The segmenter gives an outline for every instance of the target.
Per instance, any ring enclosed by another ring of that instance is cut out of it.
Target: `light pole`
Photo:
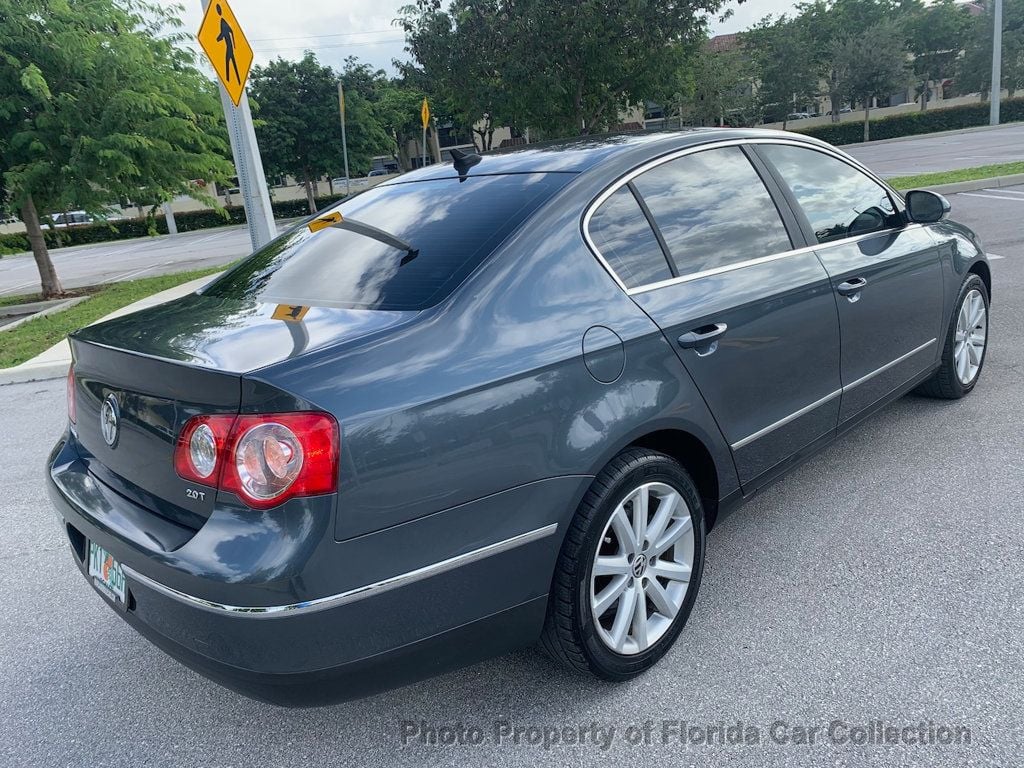
[[[1000,119],[1001,75],[1001,44],[1002,10],[1002,0],[994,0],[993,43],[990,101],[990,125],[994,126],[999,125]]]

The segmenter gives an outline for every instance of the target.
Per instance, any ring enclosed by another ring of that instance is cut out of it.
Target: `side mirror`
[[[947,215],[951,209],[950,204],[946,198],[939,194],[926,190],[913,190],[906,193],[905,198],[907,214],[910,221],[918,223],[933,223],[939,221]]]

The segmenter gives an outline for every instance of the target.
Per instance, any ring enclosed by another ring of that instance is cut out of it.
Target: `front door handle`
[[[859,293],[867,284],[866,278],[862,277],[857,277],[839,284],[836,289],[839,294],[848,297],[854,296]]]
[[[724,323],[713,323],[695,329],[689,332],[682,334],[678,339],[678,344],[685,349],[707,347],[716,341],[728,331],[728,325]]]

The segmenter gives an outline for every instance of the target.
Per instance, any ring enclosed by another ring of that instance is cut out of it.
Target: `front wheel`
[[[654,665],[669,649],[684,626],[695,601],[703,569],[705,536],[703,511],[698,491],[686,471],[669,456],[645,449],[628,449],[615,458],[595,479],[572,521],[557,563],[542,644],[549,654],[568,666],[612,681],[633,678]]]
[[[932,378],[922,384],[917,391],[928,396],[949,399],[959,399],[971,391],[976,384],[983,366],[987,349],[988,331],[989,298],[985,284],[978,275],[971,274],[964,282],[959,293],[955,311],[946,335],[940,367]]]

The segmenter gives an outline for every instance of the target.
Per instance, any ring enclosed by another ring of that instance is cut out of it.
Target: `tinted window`
[[[573,177],[569,174],[518,174],[514,175],[470,177],[461,183],[456,178],[380,186],[371,189],[334,208],[346,219],[375,227],[409,244],[416,251],[411,254],[366,235],[331,227],[312,233],[304,223],[267,245],[204,291],[205,295],[227,298],[251,298],[268,303],[416,311],[437,303],[449,295],[492,251],[546,200]]]
[[[882,186],[852,166],[834,157],[814,150],[782,145],[761,145],[757,150],[772,162],[791,189],[809,221],[819,243],[823,243],[898,226],[899,217],[887,192]]]
[[[625,185],[611,195],[592,216],[589,227],[590,235],[601,254],[626,286],[630,288],[671,278],[672,274],[663,252],[649,223],[630,189]]]
[[[688,155],[661,165],[637,177],[634,182],[649,208],[681,276],[790,250],[792,246],[777,209],[758,175],[739,147],[728,147]]]

